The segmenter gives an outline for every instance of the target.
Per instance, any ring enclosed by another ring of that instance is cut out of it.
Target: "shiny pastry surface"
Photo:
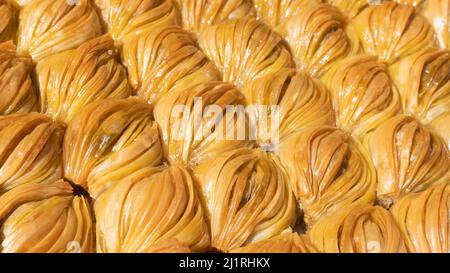
[[[314,245],[321,251],[331,253],[406,253],[406,247],[403,236],[392,215],[385,209],[381,207],[364,204],[366,205],[352,206],[348,207],[329,217],[318,221],[312,228],[309,233],[311,239]]]
[[[376,177],[375,170],[369,156],[361,144],[342,129],[324,126],[309,128],[292,135],[280,143],[280,158],[289,175],[291,187],[305,215],[305,222],[310,226],[320,218],[332,214],[353,204],[372,203],[375,198]]]
[[[450,111],[450,0],[51,0],[0,0],[0,252],[77,253],[192,253],[207,252],[238,253],[394,253],[449,252]]]
[[[386,121],[381,125],[369,136],[368,145],[377,173],[378,179],[377,194],[380,202],[385,206],[389,207],[398,198],[412,192],[420,191],[434,183],[447,180],[450,175],[449,169],[450,165],[449,157],[450,159],[449,151],[444,142],[441,138],[429,130],[417,120],[408,116],[400,115],[392,118]]]
[[[408,195],[400,199],[391,209],[393,215],[404,235],[405,241],[409,251],[419,253],[448,253],[450,250],[449,220],[450,198],[450,186],[446,183],[442,183],[434,186],[424,191]]]

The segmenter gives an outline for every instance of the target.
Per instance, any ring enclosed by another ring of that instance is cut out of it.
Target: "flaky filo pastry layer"
[[[236,87],[228,83],[212,81],[181,90],[172,91],[163,96],[156,104],[154,110],[154,117],[160,127],[164,144],[165,156],[171,160],[183,162],[191,166],[197,164],[218,154],[244,147],[252,147],[254,143],[250,138],[250,124],[245,112],[238,110],[246,106],[245,97]]]
[[[450,0],[434,0],[430,1],[424,0],[394,0],[398,3],[410,5],[415,7],[416,11],[428,19],[434,29],[436,37],[440,47],[443,49],[447,48],[448,49],[450,45]]]
[[[377,195],[380,203],[387,207],[391,206],[397,199],[411,192],[423,190],[431,184],[447,180],[450,174],[449,170],[450,166],[450,154],[444,141],[438,136],[431,132],[418,121],[410,116],[398,115],[386,121],[377,128],[372,134],[368,135],[366,142],[376,169],[378,178]]]
[[[154,26],[163,26],[176,25],[180,24],[180,20],[178,12],[172,0],[135,0],[131,1],[127,0],[93,0],[99,9],[102,15],[109,33],[113,39],[120,41],[128,34],[133,33],[138,33]]]
[[[309,2],[319,3],[322,0],[253,0],[253,4],[255,8],[258,19],[264,22],[270,26],[270,27],[275,28],[280,24],[287,20],[291,17],[297,14],[302,12],[302,4]]]
[[[403,236],[392,215],[385,209],[381,207],[367,204],[361,205],[345,207],[329,217],[319,220],[308,233],[314,245],[321,251],[329,253],[404,253],[407,251]]]
[[[398,114],[401,110],[401,105],[397,89],[392,82],[388,73],[387,66],[379,61],[376,56],[366,55],[356,55],[344,59],[333,64],[327,73],[323,76],[322,80],[331,92],[334,108],[336,112],[336,120],[337,126],[350,132],[357,137],[361,137],[378,127],[382,122]]]
[[[82,196],[74,196],[72,186],[63,180],[48,184],[27,184],[16,187],[0,196],[0,215],[2,240],[1,245],[1,252],[6,253],[82,253],[95,252],[95,245],[93,217],[88,200]]]
[[[175,26],[156,26],[140,33],[127,35],[123,40],[122,60],[128,70],[130,82],[137,95],[151,102],[156,102],[162,95],[175,90],[185,89],[191,86],[216,80],[220,80],[221,76],[215,66],[198,47],[191,34],[179,27]]]
[[[296,208],[293,195],[289,188],[288,179],[275,156],[257,149],[241,148],[213,157],[194,168],[194,173],[198,180],[198,185],[203,203],[206,209],[206,213],[209,220],[211,233],[211,246],[221,251],[226,252],[248,244],[263,241],[279,234],[287,228],[294,224],[296,217]]]
[[[146,167],[131,173],[108,189],[96,200],[95,205],[97,241],[97,252],[117,252],[134,253],[157,252],[167,252],[171,249],[183,247],[185,252],[187,246],[194,251],[204,251],[209,248],[210,240],[208,227],[194,186],[194,182],[189,172],[179,164],[166,167]]]
[[[277,27],[278,30],[288,43],[297,66],[297,68],[305,72],[314,77],[320,77],[328,70],[330,65],[336,61],[344,57],[358,53],[360,50],[359,40],[352,26],[348,23],[348,19],[335,7],[323,3],[307,2],[299,7],[299,12]]]
[[[376,174],[370,158],[363,146],[346,132],[335,127],[321,126],[305,129],[292,135],[280,143],[280,159],[288,174],[291,187],[298,202],[304,213],[305,222],[310,226],[319,219],[333,214],[338,210],[348,207],[353,204],[360,204],[371,203],[375,200]]]
[[[56,120],[67,123],[88,104],[95,101],[107,98],[127,98],[133,93],[128,83],[126,70],[117,60],[117,50],[115,49],[113,40],[107,36],[101,36],[83,44],[77,49],[65,51],[61,53],[53,55],[40,61],[36,67],[36,71],[40,95],[40,111],[51,116]]]
[[[252,17],[247,17],[233,20],[214,26],[206,27],[198,38],[201,47],[209,58],[213,61],[222,73],[222,80],[233,83],[240,88],[264,76],[275,73],[285,68],[293,68],[294,64],[290,53],[282,37],[266,25]]]
[[[229,252],[234,253],[316,253],[317,251],[310,241],[307,235],[301,235],[289,229],[281,233],[281,234],[265,240],[249,244],[240,248],[234,249]]]
[[[60,124],[53,122],[51,118],[45,115],[36,113],[30,113],[28,114],[17,114],[5,116],[0,116],[0,193],[10,190],[20,185],[33,183],[34,184],[44,184],[54,182],[62,177],[61,158],[61,149],[63,134],[63,128]]]
[[[372,1],[368,0],[326,0],[326,2],[338,8],[350,19],[356,16],[357,15],[364,9],[370,5]],[[381,0],[377,2],[382,2],[385,0]]]
[[[335,121],[334,112],[329,92],[323,84],[307,75],[306,73],[292,69],[285,69],[275,73],[262,77],[246,86],[242,91],[246,98],[247,102],[250,106],[249,113],[250,122],[258,128],[257,132],[257,139],[260,146],[268,147],[275,151],[278,147],[276,147],[278,139],[282,141],[291,134],[306,128],[324,125],[335,126]]]
[[[36,111],[38,107],[37,92],[34,86],[32,79],[33,64],[30,58],[17,56],[16,53],[16,47],[12,41],[8,41],[0,44],[0,94],[1,98],[0,103],[0,115],[7,115],[17,113],[27,113]]]
[[[426,19],[415,11],[414,7],[387,1],[381,5],[373,5],[363,10],[359,15],[354,18],[352,22],[358,34],[365,52],[376,55],[384,62],[391,64],[409,55],[424,49],[436,46],[433,28]]]
[[[63,149],[63,163],[64,177],[69,180],[88,189],[91,195],[95,199],[105,190],[117,181],[131,173],[145,167],[159,165],[162,160],[162,147],[157,124],[153,120],[151,106],[141,99],[132,97],[125,99],[109,99],[97,101],[86,106],[69,124],[64,138]]]
[[[73,4],[69,1],[65,0],[43,0],[39,1],[32,1],[26,4],[20,13],[20,21],[18,31],[18,43],[17,50],[20,55],[29,55],[36,61],[59,52],[76,48],[83,43],[101,34],[101,27],[100,20],[90,0],[81,0]]]
[[[175,0],[178,4],[182,16],[183,28],[184,28],[197,34],[200,34],[203,30],[209,26],[217,25],[224,22],[248,16],[252,16],[256,13],[252,4],[252,0]]]
[[[405,241],[409,252],[426,253],[449,253],[450,249],[450,185],[447,183],[442,183],[433,186],[426,190],[421,192],[408,194],[404,197],[399,199],[395,205],[390,209],[393,215],[404,235]]]
[[[410,115],[414,116],[423,123],[432,127],[446,142],[450,149],[450,124],[449,120],[450,112],[450,50],[428,49],[411,55],[403,59],[394,65],[390,67],[390,73],[399,91],[402,103],[404,113]]]

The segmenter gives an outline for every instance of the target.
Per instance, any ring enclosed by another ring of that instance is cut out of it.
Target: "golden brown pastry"
[[[197,33],[201,33],[205,27],[219,24],[226,21],[236,19],[247,16],[253,16],[255,12],[252,4],[252,0],[175,0],[178,2],[183,22],[183,27],[188,30]]]
[[[51,183],[61,178],[62,173],[61,166],[61,143],[63,135],[62,127],[58,124],[54,123],[50,118],[45,115],[34,113],[28,114],[17,114],[6,116],[0,116],[0,194],[6,191],[23,184],[36,183]]]
[[[50,184],[29,184],[20,186],[0,196],[0,219],[2,223],[1,230],[2,239],[1,248],[2,253],[24,252],[47,253],[82,253],[95,251],[95,244],[92,215],[87,199],[82,196],[74,196],[70,184],[61,180]]]
[[[92,197],[96,198],[106,189],[116,182],[130,173],[148,166],[160,165],[162,158],[162,148],[157,124],[152,119],[152,109],[147,103],[137,98],[130,98],[126,99],[107,99],[88,104],[69,124],[64,138],[63,157],[64,178],[69,180],[88,189]]]
[[[450,151],[450,111],[447,111],[441,115],[433,120],[429,125],[429,127],[445,141],[447,145],[447,147]]]
[[[159,25],[178,25],[180,20],[177,10],[171,0],[94,0],[95,3],[99,8],[102,14],[110,35],[115,39],[120,40],[126,35],[130,33],[143,31],[147,28]]]
[[[281,37],[267,26],[252,17],[248,17],[240,19],[234,20],[215,26],[205,28],[199,38],[200,45],[210,59],[213,60],[223,75],[223,81],[231,82],[240,87],[244,86],[261,77],[278,72],[281,69],[293,67],[293,62],[288,49]]]
[[[334,108],[336,112],[337,122],[338,126],[350,132],[356,136],[361,136],[377,127],[381,123],[385,120],[397,114],[401,111],[401,103],[397,92],[389,77],[386,65],[378,61],[376,56],[364,55],[356,55],[335,63],[323,77],[324,82],[331,92]]]
[[[297,72],[292,69],[284,69],[279,72],[265,76],[253,82],[244,88],[243,92],[247,99],[248,103],[254,107],[250,109],[249,113],[251,122],[257,125],[258,131],[258,138],[260,145],[270,145],[277,140],[276,137],[282,140],[291,134],[304,128],[323,125],[335,125],[334,113],[329,92],[321,83],[302,72]],[[268,108],[268,106],[279,106],[279,108]],[[267,131],[263,129],[267,127]]]
[[[393,215],[404,235],[405,241],[408,248],[409,252],[420,253],[449,253],[450,249],[450,233],[449,229],[450,217],[450,185],[447,183],[443,183],[434,186],[422,192],[409,194],[399,200],[391,209]]]
[[[392,77],[399,90],[404,113],[409,115],[413,115],[424,123],[428,124],[440,116],[450,111],[450,50],[429,49],[411,55],[401,60],[390,68]]]
[[[8,41],[9,40],[13,40],[16,38],[16,34],[18,23],[18,17],[17,12],[14,6],[7,0],[0,0],[0,42]]]
[[[346,207],[329,217],[322,219],[313,226],[309,233],[312,242],[319,250],[329,253],[406,253],[406,248],[404,239],[400,230],[392,216],[388,211],[381,207],[366,204],[364,205]]]
[[[353,204],[370,203],[375,200],[376,173],[369,157],[363,147],[347,133],[334,127],[323,126],[311,128],[294,134],[280,144],[280,158],[289,176],[292,189],[296,198],[304,212],[305,222],[310,226],[320,218],[328,216],[343,208],[347,207]]]
[[[433,27],[435,32],[436,39],[439,45],[442,49],[449,48],[450,42],[450,1],[448,0],[395,0],[395,2],[402,4],[414,6],[417,12],[424,16]]]
[[[0,115],[7,115],[15,113],[26,113],[38,110],[37,109],[37,96],[31,77],[33,66],[31,59],[24,57],[19,57],[15,55],[16,48],[12,41],[7,41],[9,42],[0,43],[0,94],[1,98],[0,103]]]
[[[426,2],[425,6],[421,13],[427,18],[434,28],[440,47],[450,49],[450,0],[434,0]]]
[[[304,71],[314,77],[320,77],[324,72],[328,70],[330,64],[348,55],[351,55],[359,51],[359,41],[351,26],[348,25],[347,19],[337,8],[327,4],[321,4],[309,2],[300,7],[301,12],[287,20],[279,26],[279,31],[289,44],[298,68]]]
[[[102,36],[85,43],[77,49],[62,52],[44,59],[37,65],[36,70],[40,91],[40,96],[41,112],[48,114],[56,120],[67,123],[90,102],[106,98],[125,98],[131,96],[131,87],[128,85],[126,69],[116,61],[117,53],[112,39],[106,36]]]
[[[359,14],[364,8],[368,7],[371,3],[372,2],[376,2],[378,1],[364,0],[326,0],[326,2],[339,8],[344,14],[350,18],[352,18]],[[379,0],[378,2],[383,2],[383,0]]]
[[[76,48],[83,43],[101,34],[101,25],[97,14],[92,5],[90,0],[79,0],[75,1],[61,0],[42,0],[29,2],[20,12],[20,20],[18,32],[18,46],[17,50],[20,55],[31,55],[34,60],[38,61],[47,56],[67,50]]]
[[[9,1],[16,5],[17,7],[22,8],[26,5],[35,0],[7,0],[5,1]],[[68,0],[71,1],[77,1],[75,0]]]
[[[182,243],[175,239],[173,239],[161,243],[152,245],[147,248],[147,252],[150,253],[192,253],[191,249],[184,243]]]
[[[245,99],[241,92],[231,84],[220,82],[209,82],[185,89],[171,92],[162,97],[157,103],[154,110],[155,119],[160,126],[164,143],[165,155],[172,160],[180,161],[194,165],[217,154],[243,147],[251,147],[253,143],[250,139],[249,130],[249,122],[244,112],[238,112],[237,107],[245,107]],[[236,112],[229,111],[229,106],[236,106]]]
[[[271,27],[275,27],[286,20],[292,16],[301,12],[301,5],[304,3],[311,2],[318,3],[322,0],[253,0],[256,11],[258,18],[266,23]]]
[[[394,0],[395,2],[406,5],[410,5],[416,8],[420,8],[427,0]],[[427,1],[429,2],[433,2],[433,0],[431,1]]]
[[[97,224],[97,252],[116,252],[137,253],[158,251],[158,245],[167,241],[175,239],[189,247],[194,251],[205,251],[209,246],[210,240],[207,226],[200,202],[197,198],[192,178],[188,171],[180,166],[176,166],[158,168],[147,167],[130,174],[107,190],[95,203],[95,209]]]
[[[207,210],[207,215],[210,221],[211,239],[212,247],[225,252],[241,247],[246,244],[259,242],[270,238],[279,234],[295,222],[296,210],[294,199],[288,185],[288,179],[274,155],[259,150],[242,148],[225,153],[220,153],[199,165],[194,169],[202,195],[202,199]]]
[[[220,78],[220,74],[213,63],[198,48],[194,40],[189,33],[177,26],[159,26],[150,29],[137,35],[128,35],[123,42],[123,58],[125,66],[127,67],[131,84],[139,96],[151,102],[155,102],[161,95],[177,89],[184,89],[197,84],[217,80]]]
[[[414,192],[422,190],[431,184],[448,179],[450,174],[450,154],[443,140],[434,134],[430,132],[414,118],[402,115],[398,115],[386,121],[381,125],[369,136],[367,141],[378,176],[378,184],[377,193],[380,203],[384,206],[388,207],[397,199],[410,192]]]
[[[365,51],[368,53],[377,55],[381,61],[391,64],[409,55],[418,51],[435,46],[434,32],[431,26],[424,17],[416,13],[413,6],[397,4],[393,2],[386,2],[381,5],[371,6],[362,11],[358,16],[354,18],[353,23],[357,31]]]
[[[289,229],[274,237],[269,239],[247,245],[243,247],[231,250],[230,253],[314,253],[318,251],[315,248],[311,243],[309,239],[306,235],[301,235]]]

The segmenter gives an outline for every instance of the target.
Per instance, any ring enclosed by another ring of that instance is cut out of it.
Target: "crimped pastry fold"
[[[220,79],[220,74],[214,65],[197,46],[192,36],[187,32],[181,28],[176,26],[159,26],[150,29],[137,35],[127,35],[123,42],[123,61],[128,70],[131,85],[136,91],[137,95],[151,102],[155,102],[161,95],[177,89],[184,89],[194,85]]]
[[[377,55],[381,61],[391,64],[411,54],[421,50],[435,46],[434,32],[432,27],[424,17],[416,13],[413,6],[397,4],[393,2],[385,2],[384,4],[371,6],[362,11],[358,16],[354,18],[353,23],[362,43],[364,50],[368,53]]]
[[[231,84],[220,82],[210,82],[201,84],[182,90],[173,91],[163,96],[156,104],[154,110],[154,116],[161,129],[164,145],[165,155],[172,160],[179,161],[194,165],[217,154],[243,147],[250,147],[254,144],[250,139],[250,125],[246,115],[237,108],[234,112],[230,110],[230,106],[245,107],[246,103],[243,94]],[[179,106],[185,106],[181,110]]]
[[[83,43],[101,34],[101,27],[100,20],[94,8],[89,0],[79,0],[79,4],[71,4],[66,0],[42,0],[38,1],[32,1],[23,8],[20,13],[20,20],[18,32],[18,43],[17,50],[20,55],[31,55],[34,60],[38,61],[47,56],[67,50],[76,48]]]
[[[398,115],[386,121],[376,129],[373,133],[368,136],[368,144],[377,173],[378,181],[377,195],[381,204],[388,207],[398,198],[410,192],[420,191],[433,183],[448,179],[450,166],[450,154],[443,140],[434,134],[429,132],[422,124],[414,118],[402,115]]]
[[[3,253],[25,252],[44,253],[95,252],[95,243],[93,225],[93,219],[88,200],[82,196],[74,196],[70,184],[61,180],[50,184],[29,184],[20,186],[0,196],[0,213],[2,240],[1,249]]]
[[[425,124],[440,123],[441,118],[443,124],[439,126],[434,126],[437,133],[441,135],[450,147],[449,128],[450,118],[449,120],[450,110],[450,50],[429,49],[413,54],[408,57],[404,58],[390,68],[392,77],[399,90],[404,113],[415,117]]]
[[[178,165],[159,168],[147,167],[130,174],[107,190],[95,203],[95,209],[97,224],[97,252],[124,252],[137,253],[157,251],[162,245],[176,247],[167,240],[175,240],[190,247],[194,251],[203,251],[208,248],[210,242],[208,229],[200,202],[197,198],[192,177],[186,169]]]
[[[372,203],[375,198],[376,174],[370,158],[361,144],[344,131],[333,127],[323,126],[306,129],[292,135],[287,139],[281,142],[280,149],[280,158],[289,176],[292,189],[296,198],[304,212],[305,222],[310,226],[320,218],[333,214],[338,210],[356,204]]]
[[[323,81],[331,92],[334,108],[336,112],[337,125],[357,136],[362,136],[374,129],[384,121],[398,114],[401,110],[401,105],[397,89],[396,89],[389,76],[386,65],[378,61],[376,56],[364,55],[358,55],[356,56],[348,57],[334,64],[324,76]]]
[[[225,252],[250,243],[254,243],[268,239],[279,234],[295,222],[296,216],[296,209],[294,199],[288,185],[288,179],[277,160],[272,154],[256,149],[249,149],[243,148],[214,156],[193,169],[197,178],[203,201],[210,222],[211,238],[211,246]]]
[[[162,160],[162,148],[157,124],[152,119],[151,107],[145,102],[137,98],[130,98],[126,99],[107,99],[88,104],[69,124],[64,138],[63,157],[64,178],[69,180],[88,189],[92,197],[96,199],[101,193],[117,181],[131,173],[144,167],[159,165]]]
[[[108,33],[116,40],[121,40],[126,35],[130,33],[140,32],[150,27],[161,25],[178,25],[180,20],[176,8],[171,0],[94,0],[95,3],[99,8],[102,14],[108,29]]]
[[[307,235],[301,235],[289,229],[274,237],[258,242],[246,245],[240,248],[234,249],[229,252],[236,253],[313,253],[317,252],[317,251],[310,241]]]
[[[293,62],[290,53],[281,36],[276,33],[267,26],[254,18],[249,17],[234,20],[215,26],[207,27],[202,33],[199,38],[199,43],[206,54],[216,65],[223,74],[223,81],[231,82],[240,87],[244,86],[264,76],[275,73],[282,69],[293,67]]]
[[[281,141],[292,133],[305,128],[323,125],[335,126],[334,112],[328,90],[319,81],[312,78],[302,72],[297,72],[292,69],[284,69],[277,73],[271,74],[261,78],[251,83],[242,90],[247,99],[248,104],[254,106],[249,112],[251,121],[258,129],[258,140],[261,145],[272,145],[277,132]],[[277,124],[279,122],[279,128],[271,128]],[[280,108],[267,108],[270,106],[277,106]],[[279,110],[278,117],[276,110]],[[263,129],[267,126],[267,130]],[[277,131],[270,131],[273,129]]]
[[[117,62],[117,50],[115,49],[113,40],[106,36],[102,36],[94,39],[81,45],[78,49],[66,51],[56,54],[44,59],[38,63],[36,70],[40,93],[41,112],[48,114],[56,120],[67,123],[90,102],[107,98],[125,98],[131,96],[131,88],[128,84],[126,70],[122,65]]]
[[[32,62],[30,58],[16,56],[16,48],[12,41],[8,41],[0,44],[0,94],[1,98],[0,103],[0,115],[7,115],[15,113],[25,113],[32,112],[37,110],[37,97],[31,76],[33,68]]]
[[[198,34],[202,32],[207,26],[216,25],[231,20],[247,16],[253,16],[255,12],[252,4],[252,0],[174,0],[178,2],[183,22],[183,27],[188,30]]]
[[[50,118],[44,115],[36,113],[30,113],[28,114],[17,114],[6,116],[0,116],[0,193],[11,189],[19,185],[33,183],[51,183],[61,178],[62,173],[61,166],[61,143],[63,135],[62,125],[53,122]]]
[[[450,186],[447,182],[433,186],[422,192],[410,194],[400,199],[391,209],[392,213],[404,235],[406,244],[408,248],[409,252],[422,253],[449,253],[450,249],[449,210],[450,212]]]
[[[309,233],[312,242],[319,250],[329,253],[406,253],[406,248],[403,236],[392,215],[382,207],[365,204],[366,205],[353,206],[344,208],[333,215],[327,218],[322,219],[313,226]]]
[[[328,70],[330,64],[346,56],[354,54],[358,52],[360,48],[358,39],[352,27],[348,23],[347,19],[337,8],[330,5],[321,3],[307,2],[299,8],[301,12],[287,20],[277,28],[289,44],[298,69],[302,70],[310,75],[314,77],[320,77],[324,72]]]

